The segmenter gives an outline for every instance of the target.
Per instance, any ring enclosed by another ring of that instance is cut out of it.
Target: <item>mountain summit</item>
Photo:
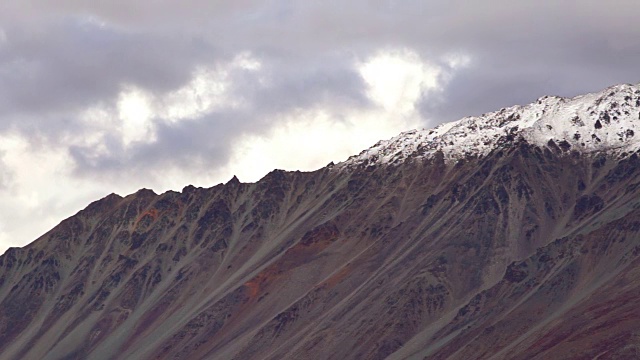
[[[467,117],[457,121],[443,124],[433,129],[407,131],[387,141],[381,141],[369,149],[349,159],[345,165],[368,163],[382,163],[403,161],[408,155],[431,156],[436,152],[442,152],[446,159],[457,159],[472,156],[485,155],[497,146],[522,138],[531,144],[545,146],[552,141],[564,148],[585,153],[591,153],[599,151],[614,151],[621,152],[640,147],[640,136],[634,136],[639,132],[640,122],[640,84],[634,85],[625,84],[610,87],[600,92],[569,98],[546,96],[531,104],[506,108],[476,117]]]
[[[567,99],[546,96],[536,102],[445,124],[432,130],[412,131],[378,144],[347,161],[312,172],[273,171],[254,184],[231,181],[206,189],[187,186],[180,192],[155,193],[144,189],[125,197],[113,194],[93,203],[24,248],[12,248],[0,257],[0,359],[525,359],[640,358],[640,281],[640,225],[639,86],[619,85],[598,93]]]

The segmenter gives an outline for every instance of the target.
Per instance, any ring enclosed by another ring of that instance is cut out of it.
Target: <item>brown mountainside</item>
[[[0,259],[0,359],[378,359],[629,358],[640,356],[640,311],[635,304],[640,295],[640,179],[637,153],[583,155],[553,143],[540,147],[519,139],[496,148],[487,155],[446,163],[440,154],[429,158],[410,157],[404,162],[347,168],[328,167],[311,173],[275,171],[253,185],[232,181],[207,189],[191,187],[159,195],[145,189],[123,198],[114,194],[96,202],[24,248],[11,248]]]

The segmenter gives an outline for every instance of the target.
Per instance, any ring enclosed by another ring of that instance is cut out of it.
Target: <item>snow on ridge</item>
[[[530,104],[522,106],[518,105],[474,117],[466,117],[454,122],[442,124],[432,129],[412,130],[404,132],[393,138],[380,141],[370,148],[340,164],[347,167],[352,165],[399,162],[414,154],[418,156],[429,156],[441,150],[446,160],[454,160],[465,157],[485,155],[506,139],[514,139],[521,136],[530,143],[542,146],[547,145],[550,139],[558,143],[568,143],[572,149],[587,153],[610,150],[640,149],[640,85],[621,84],[610,87],[600,92],[577,96],[573,98],[565,98],[554,96],[545,96]]]

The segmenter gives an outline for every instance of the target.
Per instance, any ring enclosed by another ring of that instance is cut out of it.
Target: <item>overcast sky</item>
[[[211,186],[237,175],[241,181],[254,182],[273,168],[311,170],[342,160],[380,140],[413,128],[431,127],[440,123],[513,105],[529,103],[544,95],[574,96],[619,83],[640,82],[640,2],[636,0],[591,1],[499,0],[476,1],[396,0],[363,1],[197,0],[110,1],[20,0],[0,3],[0,250],[24,245],[91,202],[112,192],[125,195],[145,186],[159,192],[182,189],[186,185]]]

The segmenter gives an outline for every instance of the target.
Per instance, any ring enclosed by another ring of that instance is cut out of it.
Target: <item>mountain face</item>
[[[0,359],[499,359],[640,358],[640,226],[640,86],[619,85],[597,93],[570,99],[545,97],[530,105],[510,108],[426,130],[408,132],[379,144],[344,162],[309,173],[274,171],[255,184],[240,183],[237,179],[207,189],[190,187],[159,195],[145,189],[124,198],[114,194],[95,202],[26,247],[9,249],[0,259]]]

